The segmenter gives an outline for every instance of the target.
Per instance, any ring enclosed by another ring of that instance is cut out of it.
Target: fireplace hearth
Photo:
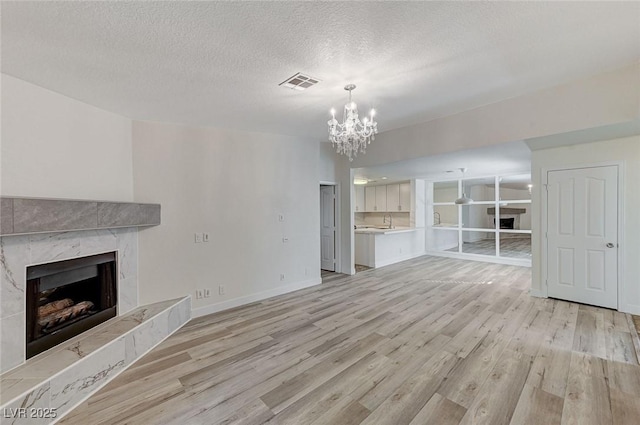
[[[26,304],[26,358],[28,359],[117,315],[117,295],[116,252],[102,254],[28,267],[27,271]]]

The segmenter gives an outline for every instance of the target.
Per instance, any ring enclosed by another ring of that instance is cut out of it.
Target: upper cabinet
[[[365,210],[365,188],[362,186],[356,186],[355,189],[355,212],[364,212]]]
[[[392,212],[395,211],[400,211],[400,193],[399,184],[391,184],[386,186],[387,188],[387,204],[388,210]]]
[[[410,212],[411,204],[411,187],[409,182],[405,183],[363,187],[356,187],[356,212]]]
[[[376,187],[372,186],[365,188],[365,212],[374,212],[376,211],[375,206],[376,208]]]
[[[399,211],[409,212],[411,208],[411,184],[408,182],[399,184]]]
[[[380,212],[387,212],[387,186],[376,186],[375,189],[376,196],[375,207],[375,211]]]
[[[411,205],[411,198],[410,183],[405,183],[387,185],[387,211],[392,212],[409,212]]]

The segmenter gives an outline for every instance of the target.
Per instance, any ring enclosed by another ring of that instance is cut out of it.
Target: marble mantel
[[[517,208],[501,207],[500,210],[500,214],[503,215],[512,215],[525,214],[527,210],[525,209],[527,208]],[[491,207],[493,208],[487,208],[487,214],[490,215],[495,215],[495,207]]]
[[[57,199],[10,197],[0,197],[0,236],[68,231],[73,230],[90,230],[114,228],[152,226],[159,225],[161,220],[161,208],[159,204],[136,203]]]

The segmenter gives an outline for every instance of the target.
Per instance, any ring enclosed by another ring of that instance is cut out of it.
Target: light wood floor
[[[518,237],[501,237],[500,242],[500,257],[523,258],[531,259],[531,237],[526,235],[522,235]],[[496,256],[496,245],[495,236],[491,238],[478,240],[473,242],[463,242],[462,253]],[[457,245],[456,247],[446,250],[450,252],[459,252]]]
[[[333,279],[330,283],[218,314],[195,319],[73,411],[60,424],[314,424],[438,425],[459,424],[562,424],[640,424],[640,370],[634,350],[628,316],[609,310],[527,295],[531,269],[425,256],[403,263]]]

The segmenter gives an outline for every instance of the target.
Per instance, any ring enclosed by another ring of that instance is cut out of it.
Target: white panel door
[[[320,186],[321,229],[321,269],[331,271],[335,271],[335,233],[336,229],[335,224],[335,186]]]
[[[547,271],[548,295],[552,297],[610,308],[617,309],[618,263],[617,235],[618,229],[618,170],[616,166],[610,166],[548,172],[547,249],[548,266]]]

